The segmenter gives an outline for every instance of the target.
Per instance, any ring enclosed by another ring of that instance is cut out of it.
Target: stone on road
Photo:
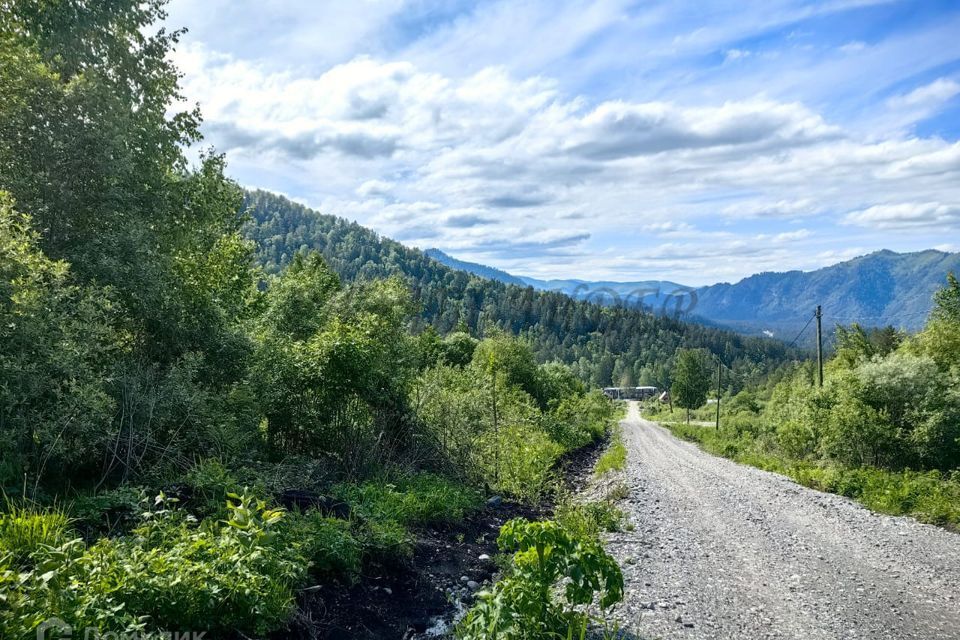
[[[960,639],[960,535],[910,519],[876,514],[847,499],[802,487],[783,477],[708,454],[692,444],[675,439],[667,430],[640,417],[635,401],[622,425],[629,454],[625,477],[630,493],[622,506],[634,529],[610,536],[607,547],[622,565],[626,582],[625,599],[613,612],[621,627],[643,638],[786,638],[808,640],[837,638],[920,639]]]

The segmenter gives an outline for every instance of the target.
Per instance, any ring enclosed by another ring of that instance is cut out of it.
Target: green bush
[[[407,527],[451,524],[460,521],[469,513],[482,505],[482,498],[478,492],[464,485],[435,474],[420,473],[397,479],[393,482],[379,481],[360,484],[342,483],[333,487],[333,494],[348,504],[363,523],[356,537],[364,560],[379,565],[399,565],[411,560],[413,553],[413,539]]]
[[[542,497],[552,483],[554,465],[563,452],[563,448],[535,425],[525,422],[514,422],[501,425],[497,433],[491,432],[485,433],[478,443],[479,464],[485,471],[485,477],[490,478],[490,484],[495,490],[529,502],[536,502]]]
[[[350,504],[353,511],[365,518],[373,520],[392,520],[406,526],[434,525],[458,522],[468,513],[481,505],[481,496],[477,491],[441,476],[427,473],[422,473],[399,479],[394,482],[369,482],[358,485],[347,483],[337,484],[332,491],[335,496]]]
[[[364,524],[359,536],[365,561],[375,564],[389,567],[406,564],[413,557],[414,549],[414,540],[407,528],[394,520],[382,520],[380,521],[369,521]]]
[[[70,520],[64,511],[58,508],[42,509],[26,504],[20,505],[8,500],[6,506],[6,511],[0,514],[0,557],[8,553],[8,561],[14,565],[23,565],[28,563],[31,555],[45,547],[57,547],[64,543],[68,536]]]
[[[138,516],[146,499],[142,488],[129,486],[114,488],[98,493],[81,495],[74,499],[70,507],[70,512],[76,520],[78,525],[109,532],[113,532]]]
[[[161,499],[158,510],[144,513],[144,522],[132,535],[115,539],[103,538],[87,549],[79,538],[54,547],[41,546],[32,556],[36,567],[11,580],[8,560],[0,562],[0,580],[8,606],[0,609],[0,637],[26,638],[41,621],[55,615],[74,627],[116,632],[155,631],[193,631],[266,633],[284,624],[292,608],[294,587],[303,580],[306,562],[298,547],[285,544],[274,532],[285,515],[250,496],[231,496],[228,519],[220,523],[206,522],[198,526],[192,516],[168,508]]]
[[[549,436],[568,451],[583,447],[601,437],[610,429],[617,412],[616,406],[605,396],[598,389],[588,394],[568,395],[555,402],[553,409],[544,415],[544,427]]]
[[[596,538],[603,532],[610,532],[619,531],[623,520],[623,512],[616,507],[611,500],[597,500],[582,502],[575,501],[571,499],[560,500],[554,511],[554,519],[566,530],[576,537],[583,537]]]
[[[227,502],[227,496],[240,490],[240,485],[232,473],[218,459],[206,459],[194,465],[184,477],[184,482],[192,489],[192,510],[204,516],[224,516]]]
[[[309,561],[311,572],[322,577],[343,578],[350,582],[360,573],[363,548],[361,542],[354,533],[350,522],[325,516],[320,512],[315,510],[302,514],[294,513],[287,516],[279,532],[283,545],[298,548],[299,552]]]
[[[477,602],[457,627],[457,636],[463,640],[496,640],[582,637],[590,620],[581,607],[596,602],[603,610],[623,598],[623,576],[617,564],[596,539],[572,533],[554,521],[529,522],[521,518],[507,522],[501,529],[497,544],[503,553],[514,553],[506,575],[491,590],[478,593]]]

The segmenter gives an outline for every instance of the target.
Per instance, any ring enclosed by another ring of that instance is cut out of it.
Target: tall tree
[[[672,398],[677,405],[687,410],[687,422],[690,423],[690,410],[698,408],[705,403],[710,386],[710,378],[711,370],[709,353],[701,349],[681,349],[677,352],[676,363],[673,374]]]

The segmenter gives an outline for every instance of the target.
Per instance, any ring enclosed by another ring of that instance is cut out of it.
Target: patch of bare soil
[[[491,583],[498,568],[495,561],[497,552],[496,540],[501,526],[512,518],[540,519],[551,516],[552,504],[548,501],[535,507],[493,498],[486,507],[452,527],[423,529],[415,532],[418,538],[413,559],[409,565],[366,575],[355,585],[326,584],[302,590],[298,604],[298,612],[290,629],[272,637],[302,640],[347,640],[404,639],[440,637],[450,630],[452,621],[472,603],[474,593]],[[605,443],[600,441],[564,456],[557,468],[569,490],[578,491],[588,482],[593,466]]]

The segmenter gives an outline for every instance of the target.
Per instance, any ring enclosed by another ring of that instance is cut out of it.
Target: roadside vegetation
[[[584,638],[590,630],[591,618],[585,609],[594,603],[602,610],[622,600],[624,585],[623,576],[617,562],[605,551],[597,536],[571,531],[556,521],[532,522],[517,518],[503,525],[497,543],[503,553],[512,554],[504,575],[490,590],[478,593],[478,600],[457,627],[457,637],[463,640],[511,639]]]
[[[626,462],[627,451],[623,440],[621,427],[618,424],[613,430],[610,444],[597,461],[594,471],[597,476],[600,476],[611,471],[619,471],[624,469]]]
[[[461,323],[440,333],[421,322],[410,281],[382,274],[343,281],[318,252],[296,250],[281,270],[265,272],[255,265],[255,246],[243,236],[244,192],[225,176],[224,158],[208,152],[192,167],[182,149],[199,141],[199,110],[178,111],[178,73],[169,56],[181,33],[156,29],[164,2],[13,2],[0,13],[0,487],[7,498],[0,508],[0,638],[34,637],[41,622],[55,616],[75,629],[117,633],[207,631],[210,637],[265,636],[288,625],[302,588],[351,583],[373,573],[407,570],[421,528],[453,526],[483,506],[491,494],[535,504],[554,486],[558,458],[605,435],[616,413],[610,400],[588,389],[570,367],[536,357],[531,342],[496,326]],[[513,525],[503,549],[524,552],[539,526],[564,547],[536,571],[539,579],[601,575],[605,592],[616,593],[616,570],[595,544],[587,549],[557,524]],[[549,601],[537,616],[548,622],[566,615]],[[580,604],[596,583],[580,583],[569,601]],[[518,575],[527,575],[527,561],[517,560]]]
[[[848,496],[882,513],[910,515],[928,523],[960,524],[960,284],[952,274],[935,298],[935,307],[923,331],[911,337],[891,329],[865,330],[856,325],[837,328],[835,356],[826,363],[823,388],[818,387],[814,363],[800,363],[783,370],[779,383],[772,379],[766,386],[749,387],[722,399],[721,430],[705,426],[667,423],[676,435],[699,443],[711,452],[786,475],[809,487]],[[652,403],[646,410],[653,419],[676,418]],[[714,406],[693,412],[694,417],[713,421]]]

